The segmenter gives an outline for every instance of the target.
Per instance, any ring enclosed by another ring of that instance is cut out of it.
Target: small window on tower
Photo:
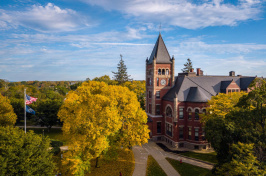
[[[162,69],[162,75],[165,75],[165,69]]]
[[[188,109],[188,119],[191,120],[192,118],[192,110],[190,109]]]
[[[161,69],[158,69],[158,75],[161,75]]]
[[[160,115],[160,105],[156,105],[156,115]]]
[[[160,98],[160,91],[156,91],[156,98]]]
[[[166,110],[166,116],[168,117],[172,117],[172,109],[168,106]]]
[[[168,78],[168,86],[170,86],[170,78]]]
[[[166,75],[169,75],[169,69],[166,69]]]
[[[153,92],[149,91],[149,98],[152,98],[152,93]]]
[[[159,86],[159,78],[157,78],[157,86]]]

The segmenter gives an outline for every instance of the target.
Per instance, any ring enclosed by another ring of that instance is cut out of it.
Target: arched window
[[[169,75],[169,69],[166,69],[166,75]]]
[[[203,109],[203,114],[207,115],[206,114],[206,109]]]
[[[165,69],[162,69],[162,75],[165,75]]]
[[[161,75],[161,69],[158,69],[158,75]]]
[[[192,110],[190,109],[188,109],[188,119],[191,120],[192,118]]]
[[[172,117],[172,109],[168,106],[166,109],[166,116],[168,117]]]
[[[195,120],[199,120],[199,110],[197,108],[195,111]]]
[[[149,73],[149,75],[152,75],[152,70],[150,68]]]

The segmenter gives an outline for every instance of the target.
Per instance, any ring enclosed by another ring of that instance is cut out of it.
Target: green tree
[[[107,75],[105,75],[100,77],[96,77],[91,81],[95,81],[104,82],[109,85],[117,85],[118,83],[118,82],[114,80],[110,80],[112,79]]]
[[[3,96],[0,93],[0,126],[11,126],[15,124],[16,122],[17,116],[14,112],[13,107],[12,107],[8,98]]]
[[[235,152],[231,150],[233,150],[233,144],[240,142],[248,145],[253,144],[252,153],[254,156],[252,157],[259,161],[259,165],[258,169],[265,169],[265,162],[266,154],[265,156],[266,146],[265,122],[266,118],[266,98],[265,94],[266,82],[261,79],[259,81],[255,81],[254,85],[258,85],[252,88],[253,90],[247,94],[242,93],[242,97],[236,98],[232,98],[228,101],[223,98],[226,96],[220,96],[221,100],[215,98],[215,102],[212,107],[213,111],[208,111],[207,118],[203,117],[205,125],[206,136],[207,140],[211,143],[214,149],[217,153],[218,164],[217,168],[221,168],[224,166],[228,167],[231,163],[232,165]],[[228,105],[228,102],[231,103],[231,105]],[[229,95],[226,97],[230,97]],[[223,164],[228,163],[225,165]]]
[[[127,87],[108,85],[102,82],[89,81],[91,82],[85,82],[75,91],[70,91],[65,101],[58,114],[59,118],[63,121],[63,132],[70,138],[71,142],[69,145],[70,151],[64,155],[63,164],[69,168],[67,175],[84,175],[85,171],[90,169],[90,160],[93,158],[98,158],[108,151],[115,147],[121,147],[125,148],[146,143],[149,137],[148,134],[149,130],[146,124],[147,118],[145,111],[141,109],[135,93],[130,91]]]
[[[52,175],[54,171],[55,167],[53,162],[52,155],[49,151],[50,140],[48,138],[44,138],[39,135],[35,134],[31,131],[26,133],[23,130],[16,127],[0,127],[0,175],[11,175],[9,176],[16,175]]]
[[[230,155],[232,156],[232,160],[229,162],[224,164],[218,168],[217,169],[216,175],[221,175],[240,176],[254,176],[256,175],[261,176],[266,175],[266,171],[261,165],[261,164],[254,155],[254,149],[253,151],[254,144],[246,144],[239,142],[237,144],[233,144],[230,151]]]
[[[57,114],[63,102],[61,101],[63,100],[53,99],[55,100],[49,99],[44,99],[42,100],[38,100],[36,104],[37,108],[36,109],[36,116],[38,123],[39,124],[48,128],[48,132],[52,127],[58,123],[59,119],[57,118]]]
[[[183,67],[182,72],[186,72],[187,73],[191,71],[189,70],[193,68],[192,61],[188,58],[186,63],[184,65],[184,69]]]
[[[127,81],[130,81],[130,75],[127,74],[127,68],[125,64],[124,63],[123,56],[120,54],[121,59],[120,60],[118,64],[118,68],[117,66],[118,71],[117,72],[113,72],[112,70],[113,75],[114,73],[114,78],[118,83],[119,85],[122,84]]]

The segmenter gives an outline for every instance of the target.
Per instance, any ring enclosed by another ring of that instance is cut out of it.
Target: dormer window
[[[161,69],[158,69],[158,75],[161,75]]]

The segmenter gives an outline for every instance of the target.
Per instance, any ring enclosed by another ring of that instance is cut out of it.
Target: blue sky
[[[83,80],[106,75],[113,76],[112,71],[117,71],[117,65],[122,54],[129,73],[134,80],[145,80],[145,60],[151,53],[159,33],[159,27],[161,23],[161,33],[170,55],[174,55],[176,60],[175,69],[176,74],[180,72],[188,57],[192,60],[194,68],[200,68],[208,75],[228,75],[229,71],[234,71],[238,74],[253,76],[266,76],[266,0],[260,0],[171,0],[49,0],[0,0],[0,79],[6,79],[10,81],[21,81],[38,80],[42,81],[57,80]]]

